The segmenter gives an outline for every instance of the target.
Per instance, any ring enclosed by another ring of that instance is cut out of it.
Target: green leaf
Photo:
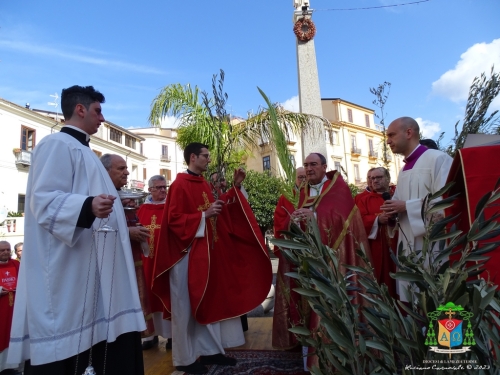
[[[288,329],[290,332],[304,336],[310,336],[311,334],[310,330],[305,327],[301,326],[296,326]]]
[[[380,350],[388,354],[391,354],[391,352],[387,346],[380,342],[371,340],[367,340],[366,342],[366,346],[369,347],[379,350]]]
[[[431,238],[430,237],[430,241],[435,242],[446,239],[450,238],[454,238],[460,235],[462,232],[461,230],[457,230],[452,232],[442,234],[438,236]]]
[[[306,244],[299,242],[290,240],[278,239],[274,238],[269,241],[280,248],[301,249],[310,249],[310,244]]]
[[[451,182],[447,184],[442,188],[435,193],[431,195],[430,193],[429,195],[429,200],[431,200],[431,201],[441,196],[451,189],[455,183],[456,182]]]
[[[398,272],[394,273],[390,273],[390,276],[395,279],[403,281],[414,282],[423,282],[424,280],[423,276],[419,274],[415,273],[403,272]]]
[[[487,226],[482,229],[475,234],[471,236],[468,236],[468,241],[474,241],[478,240],[478,241],[482,239],[482,237],[489,233],[491,231],[495,229],[500,226],[500,224],[496,222],[490,222]]]
[[[483,310],[491,303],[496,292],[496,290],[492,290],[484,296],[482,297],[481,302],[479,306],[480,309]]]
[[[321,295],[318,291],[306,289],[304,288],[294,288],[293,290],[298,293],[305,296],[313,297],[317,297]]]

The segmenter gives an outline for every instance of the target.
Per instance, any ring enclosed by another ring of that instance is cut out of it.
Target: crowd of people
[[[153,176],[148,183],[149,195],[138,208],[134,199],[119,194],[128,181],[127,162],[118,155],[106,154],[99,159],[89,147],[89,140],[104,120],[101,107],[105,97],[92,87],[73,86],[62,91],[61,106],[66,122],[61,131],[44,138],[35,148],[27,186],[25,242],[27,250],[21,259],[23,243],[15,244],[16,260],[11,259],[11,245],[0,240],[0,371],[15,373],[21,364],[26,375],[55,374],[143,374],[144,370],[142,351],[158,345],[158,336],[166,338],[176,370],[192,374],[206,373],[209,365],[235,366],[237,360],[225,354],[225,349],[245,344],[243,317],[267,297],[272,281],[272,269],[267,248],[242,186],[246,175],[243,169],[234,170],[231,187],[216,173],[204,178],[211,160],[209,146],[193,142],[183,149],[187,170],[177,176],[169,188],[163,176]],[[420,215],[422,199],[430,191],[435,192],[444,185],[451,163],[450,156],[419,144],[419,126],[412,118],[402,117],[392,122],[387,130],[387,142],[393,152],[404,156],[405,165],[394,188],[387,168],[379,167],[368,171],[367,189],[353,199],[349,188],[338,171],[328,171],[326,157],[318,152],[307,155],[297,174],[295,193],[299,200],[297,208],[283,196],[279,199],[275,213],[275,236],[280,237],[293,221],[304,227],[311,219],[317,222],[323,243],[339,251],[340,264],[365,265],[356,252],[362,243],[379,283],[386,283],[391,296],[405,300],[400,288],[388,274],[396,270],[390,255],[400,241],[405,251],[420,245],[424,231]],[[274,347],[288,350],[299,344],[288,328],[302,320],[301,297],[293,291],[294,281],[285,275],[293,268],[275,247],[279,262],[277,278],[272,343]],[[320,317],[311,312],[307,322],[312,331],[319,326]],[[309,368],[317,359],[311,352],[308,361]],[[364,303],[356,294],[351,303]]]

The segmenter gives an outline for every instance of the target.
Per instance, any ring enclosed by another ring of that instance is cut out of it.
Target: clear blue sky
[[[222,68],[226,73],[226,90],[229,95],[229,111],[244,118],[248,111],[255,111],[264,103],[255,87],[260,86],[273,101],[285,103],[293,108],[298,91],[295,42],[292,20],[292,0],[271,0],[260,2],[244,0],[185,0],[177,2],[154,0],[139,2],[110,0],[104,1],[38,1],[0,0],[0,97],[21,105],[29,102],[33,108],[53,110],[47,103],[53,94],[70,85],[92,85],[106,95],[106,103],[103,107],[105,118],[123,127],[146,127],[151,102],[161,88],[172,83],[193,84],[209,92],[212,75]],[[346,11],[328,9],[372,7],[412,2],[417,0],[311,0],[317,32],[315,42],[322,97],[337,97],[374,109],[369,89],[385,81],[392,82],[392,87],[386,109],[388,121],[404,115],[419,118],[428,135],[436,137],[440,131],[446,131],[447,139],[451,138],[455,122],[463,118],[465,101],[472,78],[489,69],[494,62],[500,71],[500,0],[432,0],[418,4],[379,9]],[[496,99],[495,107],[500,109],[500,100]]]

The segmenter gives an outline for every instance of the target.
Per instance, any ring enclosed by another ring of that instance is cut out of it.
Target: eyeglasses
[[[302,180],[307,178],[306,177],[305,175],[300,175],[298,176],[297,177],[297,178]]]
[[[375,176],[371,177],[372,182],[373,181],[376,180],[380,180],[384,178],[384,176]]]
[[[211,158],[210,157],[210,154],[206,153],[208,154],[200,154],[197,156],[202,156],[206,158],[207,159]]]
[[[167,186],[153,186],[155,187],[151,187],[157,190],[166,190],[167,188]]]

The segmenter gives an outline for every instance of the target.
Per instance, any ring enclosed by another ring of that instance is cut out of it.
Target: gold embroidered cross
[[[198,211],[206,211],[211,205],[210,200],[209,202],[208,196],[206,192],[203,192],[202,195],[204,201],[204,205],[200,205],[198,208]],[[212,228],[214,241],[217,242],[218,238],[216,230],[216,217],[210,217],[209,220]]]
[[[151,224],[149,225],[143,226],[148,229],[149,229],[150,234],[149,243],[149,248],[150,250],[149,257],[152,258],[154,257],[154,253],[155,235],[154,236],[155,229],[157,229],[161,228],[161,225],[156,225],[156,221],[157,217],[158,216],[154,215],[151,218]]]

